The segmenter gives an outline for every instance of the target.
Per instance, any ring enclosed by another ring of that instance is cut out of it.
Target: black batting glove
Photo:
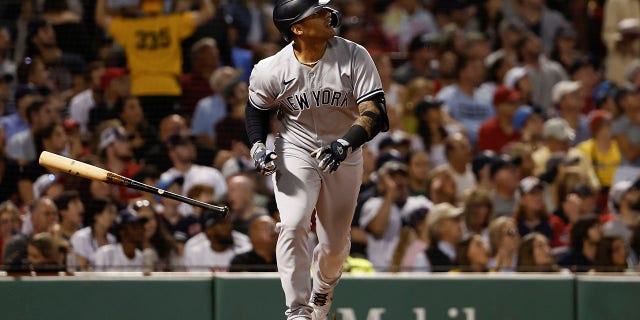
[[[273,174],[276,170],[276,166],[273,160],[277,159],[277,155],[274,151],[267,149],[263,142],[256,142],[253,146],[250,152],[255,164],[256,169],[262,174],[266,176]]]
[[[314,157],[320,161],[319,165],[321,169],[325,172],[333,173],[337,170],[341,162],[347,157],[350,146],[349,142],[342,139],[338,139],[327,146],[319,148],[312,152],[310,155]]]

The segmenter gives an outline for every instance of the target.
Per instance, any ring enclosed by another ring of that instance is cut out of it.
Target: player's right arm
[[[267,73],[258,71],[264,65],[260,63],[254,67],[250,77],[249,98],[245,110],[245,123],[247,134],[251,147],[250,153],[254,161],[257,170],[264,175],[268,175],[272,174],[277,170],[274,161],[277,157],[275,152],[266,148],[265,143],[268,132],[270,117],[270,110],[269,106],[273,104],[273,95],[268,92],[272,92],[269,78],[264,78]]]

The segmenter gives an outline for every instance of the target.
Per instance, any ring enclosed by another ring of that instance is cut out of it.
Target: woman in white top
[[[116,237],[108,232],[117,216],[117,210],[116,205],[107,199],[92,199],[86,204],[85,208],[84,223],[85,227],[74,233],[70,240],[79,268],[84,271],[89,270],[94,266],[94,259],[95,253],[101,246],[116,243]]]

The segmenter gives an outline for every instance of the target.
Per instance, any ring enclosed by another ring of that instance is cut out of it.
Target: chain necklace
[[[306,62],[298,61],[302,64],[307,66],[312,67],[318,63],[321,59],[321,58],[313,62]]]

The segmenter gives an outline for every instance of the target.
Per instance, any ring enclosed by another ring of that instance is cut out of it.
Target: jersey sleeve
[[[361,46],[357,45],[352,55],[352,70],[354,85],[354,95],[358,104],[368,100],[372,97],[378,94],[383,93],[381,80],[373,60],[367,51]]]
[[[262,110],[268,110],[275,107],[275,100],[277,89],[273,84],[270,75],[271,73],[267,71],[265,64],[261,62],[255,66],[251,73],[249,83],[249,104],[253,107]]]

